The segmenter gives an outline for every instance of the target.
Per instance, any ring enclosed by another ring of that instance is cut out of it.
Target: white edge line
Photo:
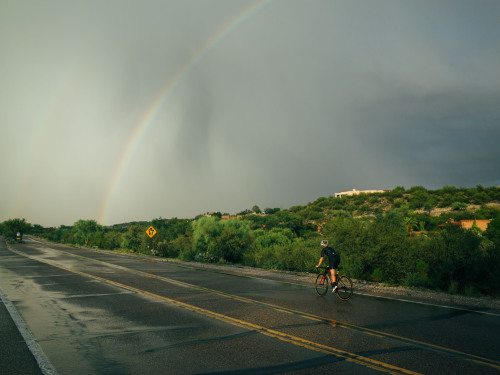
[[[417,304],[455,310],[468,312],[487,315],[496,316],[500,316],[500,313],[497,313],[465,308],[457,307],[453,306],[436,304],[428,302],[416,301],[386,296],[380,296],[363,293],[356,292],[353,286],[353,295],[359,295],[368,297],[385,299],[390,300],[403,302],[408,303]],[[272,279],[268,279],[263,277],[253,276],[247,276],[251,278],[283,282],[286,283],[307,288],[311,286],[305,284],[293,282],[276,280]]]
[[[409,303],[424,305],[436,307],[456,310],[481,314],[496,316],[500,316],[500,314],[496,313],[478,310],[464,308],[445,305],[441,305],[432,303],[417,301],[408,300],[400,298],[389,297],[385,296],[378,296],[362,293],[357,293],[353,292],[353,294],[361,295],[370,297],[386,299],[392,300]]]
[[[33,335],[26,324],[21,316],[17,311],[14,306],[11,302],[0,289],[0,297],[5,306],[27,345],[29,349],[35,358],[38,364],[40,369],[44,375],[57,375],[57,372],[46,355],[36,341]]]

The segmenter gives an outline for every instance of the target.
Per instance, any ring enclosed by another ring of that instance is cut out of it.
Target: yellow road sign
[[[147,235],[151,238],[157,233],[154,227],[150,226],[146,231]]]

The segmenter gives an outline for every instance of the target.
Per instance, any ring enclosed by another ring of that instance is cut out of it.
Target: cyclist
[[[322,240],[321,245],[322,249],[321,252],[321,256],[317,265],[316,266],[317,269],[320,266],[324,259],[324,255],[328,256],[332,283],[332,292],[335,292],[337,289],[336,272],[335,272],[340,262],[340,258],[339,254],[337,254],[333,248],[328,246],[328,240]]]

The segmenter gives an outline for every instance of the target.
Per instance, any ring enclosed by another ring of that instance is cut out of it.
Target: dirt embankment
[[[456,212],[451,207],[439,208],[435,207],[429,212],[431,216],[439,216],[444,213],[451,212]],[[477,205],[472,204],[468,205],[466,210],[470,212],[473,212],[481,208],[481,205]],[[486,206],[495,208],[500,209],[500,203],[492,202],[486,204]],[[425,213],[428,212],[422,209],[418,209],[414,211],[417,213]]]

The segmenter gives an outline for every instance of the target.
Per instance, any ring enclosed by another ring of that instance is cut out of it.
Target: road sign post
[[[155,250],[154,249],[154,241],[152,241],[153,236],[157,233],[156,229],[154,227],[150,226],[146,231],[146,234],[150,237],[151,241],[151,252],[153,255],[157,255]]]

